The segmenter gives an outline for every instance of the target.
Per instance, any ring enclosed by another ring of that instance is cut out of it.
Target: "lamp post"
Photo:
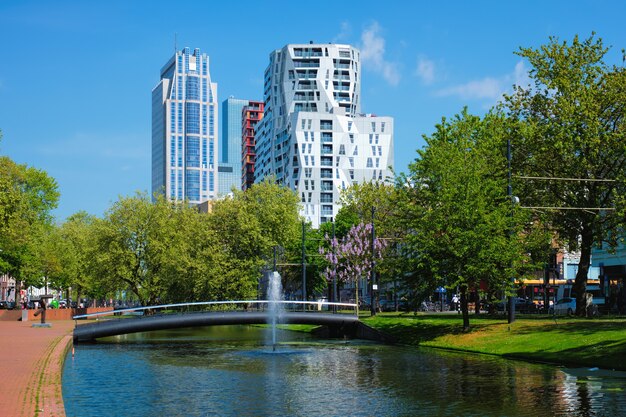
[[[508,176],[507,195],[511,206],[510,211],[511,223],[509,227],[509,239],[512,239],[513,231],[512,226],[513,228],[512,220],[513,222],[513,206],[514,204],[512,192],[512,183],[511,160],[512,153],[511,152],[511,140],[507,138],[507,178]],[[513,294],[510,294],[508,301],[508,323],[510,324],[515,321],[515,307]],[[514,288],[515,284],[515,278],[511,272],[511,287]]]
[[[377,289],[377,285],[375,282],[376,275],[375,270],[376,265],[375,258],[375,229],[374,224],[375,208],[372,206],[371,212],[372,220],[371,246],[371,264],[370,295],[370,305],[371,315],[375,317],[376,313],[375,297],[374,293]]]
[[[303,219],[302,224],[302,260],[301,258],[302,266],[302,291],[303,301],[307,301],[306,290],[306,257],[305,234],[305,223]],[[303,310],[306,311],[306,304],[303,304]]]
[[[338,303],[337,296],[337,282],[336,273],[337,275],[336,267],[336,263],[333,263],[333,286],[332,301],[336,303],[337,301]],[[333,256],[336,256],[336,248],[334,243],[335,241],[335,224],[333,220],[332,227],[332,244]],[[333,311],[336,312],[337,308],[337,306],[333,306]]]

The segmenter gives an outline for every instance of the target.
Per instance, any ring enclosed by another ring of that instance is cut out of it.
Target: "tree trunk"
[[[466,332],[470,330],[469,313],[468,309],[467,286],[465,285],[460,286],[461,294],[460,301],[461,305],[461,309],[463,320],[463,331]]]
[[[479,315],[480,313],[480,296],[478,291],[475,291],[474,293],[475,307],[475,312],[474,310],[475,315]]]
[[[593,243],[593,235],[589,229],[585,228],[583,231],[581,238],[581,254],[574,285],[572,289],[576,295],[576,315],[581,317],[586,315],[586,309],[585,296],[587,281],[589,266],[590,268],[591,251]]]

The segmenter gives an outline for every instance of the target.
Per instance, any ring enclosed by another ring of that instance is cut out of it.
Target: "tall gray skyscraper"
[[[359,50],[346,44],[290,44],[270,54],[270,62],[265,72],[264,83],[265,116],[257,127],[256,148],[255,182],[273,174],[278,182],[296,191],[301,200],[303,216],[316,228],[322,223],[333,220],[339,209],[339,191],[353,184],[370,181],[386,181],[393,163],[393,117],[378,117],[361,113],[360,98],[360,84],[361,70]]]
[[[219,144],[220,153],[218,171],[219,169],[219,183],[218,190],[219,196],[224,196],[231,192],[232,187],[238,189],[242,189],[242,172],[241,168],[242,150],[242,109],[249,104],[249,100],[237,99],[231,96],[226,100],[222,102],[222,133]]]
[[[187,200],[194,205],[217,197],[218,170],[217,153],[218,114],[217,97],[217,84],[211,81],[209,69],[209,57],[198,49],[185,48],[177,53],[161,68],[160,83],[152,90],[152,192],[164,194],[171,200]]]

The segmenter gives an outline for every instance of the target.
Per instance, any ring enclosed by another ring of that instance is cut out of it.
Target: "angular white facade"
[[[270,64],[266,70],[264,88],[265,116],[257,128],[255,182],[273,174],[278,182],[296,191],[302,202],[302,214],[315,227],[334,219],[340,207],[338,203],[340,190],[356,183],[371,181],[386,181],[393,166],[393,118],[360,114],[360,51],[348,45],[330,44],[291,44],[270,54]]]
[[[168,61],[161,70],[160,83],[152,90],[152,192],[164,194],[171,200],[186,200],[194,205],[217,197],[218,172],[217,149],[218,116],[217,93],[217,84],[211,82],[209,67],[209,57],[198,49],[184,48]]]

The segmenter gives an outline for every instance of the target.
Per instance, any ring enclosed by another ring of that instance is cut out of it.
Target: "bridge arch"
[[[260,324],[266,324],[271,320],[270,312],[258,310],[256,311],[208,311],[187,313],[140,316],[133,318],[116,318],[77,325],[74,330],[73,337],[75,343],[94,342],[99,338],[132,333],[180,328],[222,325]],[[317,309],[305,311],[285,311],[280,314],[278,322],[282,324],[310,324],[328,327],[330,337],[355,337],[389,342],[390,339],[360,322],[356,314],[345,314],[321,312],[316,310],[325,307],[351,307],[356,309],[356,304],[319,302],[281,301],[277,303],[301,305],[313,304]],[[191,303],[144,307],[78,316],[73,317],[77,319],[99,317],[105,315],[142,312],[142,311],[185,306],[212,305],[226,304],[233,305],[269,304],[269,301],[234,301]]]

